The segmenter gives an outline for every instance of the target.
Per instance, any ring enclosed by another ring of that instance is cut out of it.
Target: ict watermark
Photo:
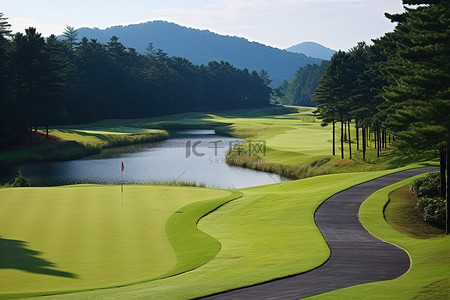
[[[258,155],[266,156],[266,140],[247,140],[245,143],[239,140],[226,141],[220,140],[209,141],[207,144],[207,147],[202,147],[202,140],[187,140],[185,147],[185,157],[188,158],[193,156],[198,157],[204,157],[207,153],[209,156],[209,163],[225,163],[227,158],[218,156],[219,150],[227,148],[228,151],[238,156],[246,155],[251,156],[255,154]]]

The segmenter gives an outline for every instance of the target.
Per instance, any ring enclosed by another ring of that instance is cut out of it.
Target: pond
[[[173,180],[194,182],[212,187],[223,188],[242,188],[277,183],[285,180],[279,175],[230,166],[225,163],[225,155],[228,150],[241,140],[234,138],[218,136],[213,130],[178,130],[171,132],[171,139],[155,143],[134,145],[103,150],[100,154],[82,159],[63,162],[44,163],[23,165],[14,170],[16,175],[19,168],[23,171],[24,175],[32,180],[32,185],[61,185],[87,183],[110,184],[118,184],[122,182],[126,184],[160,182]],[[124,165],[123,174],[121,170],[122,161]]]

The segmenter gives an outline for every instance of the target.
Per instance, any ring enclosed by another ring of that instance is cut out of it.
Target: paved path
[[[298,299],[354,285],[376,281],[393,279],[402,275],[409,269],[410,263],[409,256],[401,249],[393,245],[379,240],[366,231],[359,221],[358,214],[361,203],[374,192],[384,187],[418,174],[438,170],[434,167],[424,167],[400,172],[384,176],[356,186],[338,193],[327,199],[318,209],[315,214],[315,221],[331,250],[331,256],[325,264],[311,271],[290,277],[207,297],[206,299]]]

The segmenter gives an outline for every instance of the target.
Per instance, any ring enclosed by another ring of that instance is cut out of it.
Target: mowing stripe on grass
[[[69,291],[128,285],[172,275],[189,270],[207,262],[217,253],[217,241],[197,229],[196,225],[199,218],[221,205],[240,196],[239,192],[198,188],[126,185],[126,199],[124,207],[120,203],[120,188],[113,186],[82,185],[61,187],[4,189],[0,190],[0,298],[22,296],[32,296]],[[188,250],[194,243],[200,250],[189,255]],[[189,233],[191,238],[186,244],[178,242]]]

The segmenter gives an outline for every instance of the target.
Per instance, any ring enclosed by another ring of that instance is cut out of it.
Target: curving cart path
[[[358,215],[360,206],[365,199],[376,191],[397,182],[416,175],[437,170],[437,167],[424,167],[403,171],[383,176],[340,192],[325,200],[315,213],[315,221],[331,250],[331,255],[327,262],[317,268],[305,273],[256,285],[214,295],[204,298],[208,299],[299,299],[350,286],[376,281],[393,279],[407,272],[410,266],[410,260],[408,254],[403,250],[391,244],[384,242],[373,236],[361,225]]]

